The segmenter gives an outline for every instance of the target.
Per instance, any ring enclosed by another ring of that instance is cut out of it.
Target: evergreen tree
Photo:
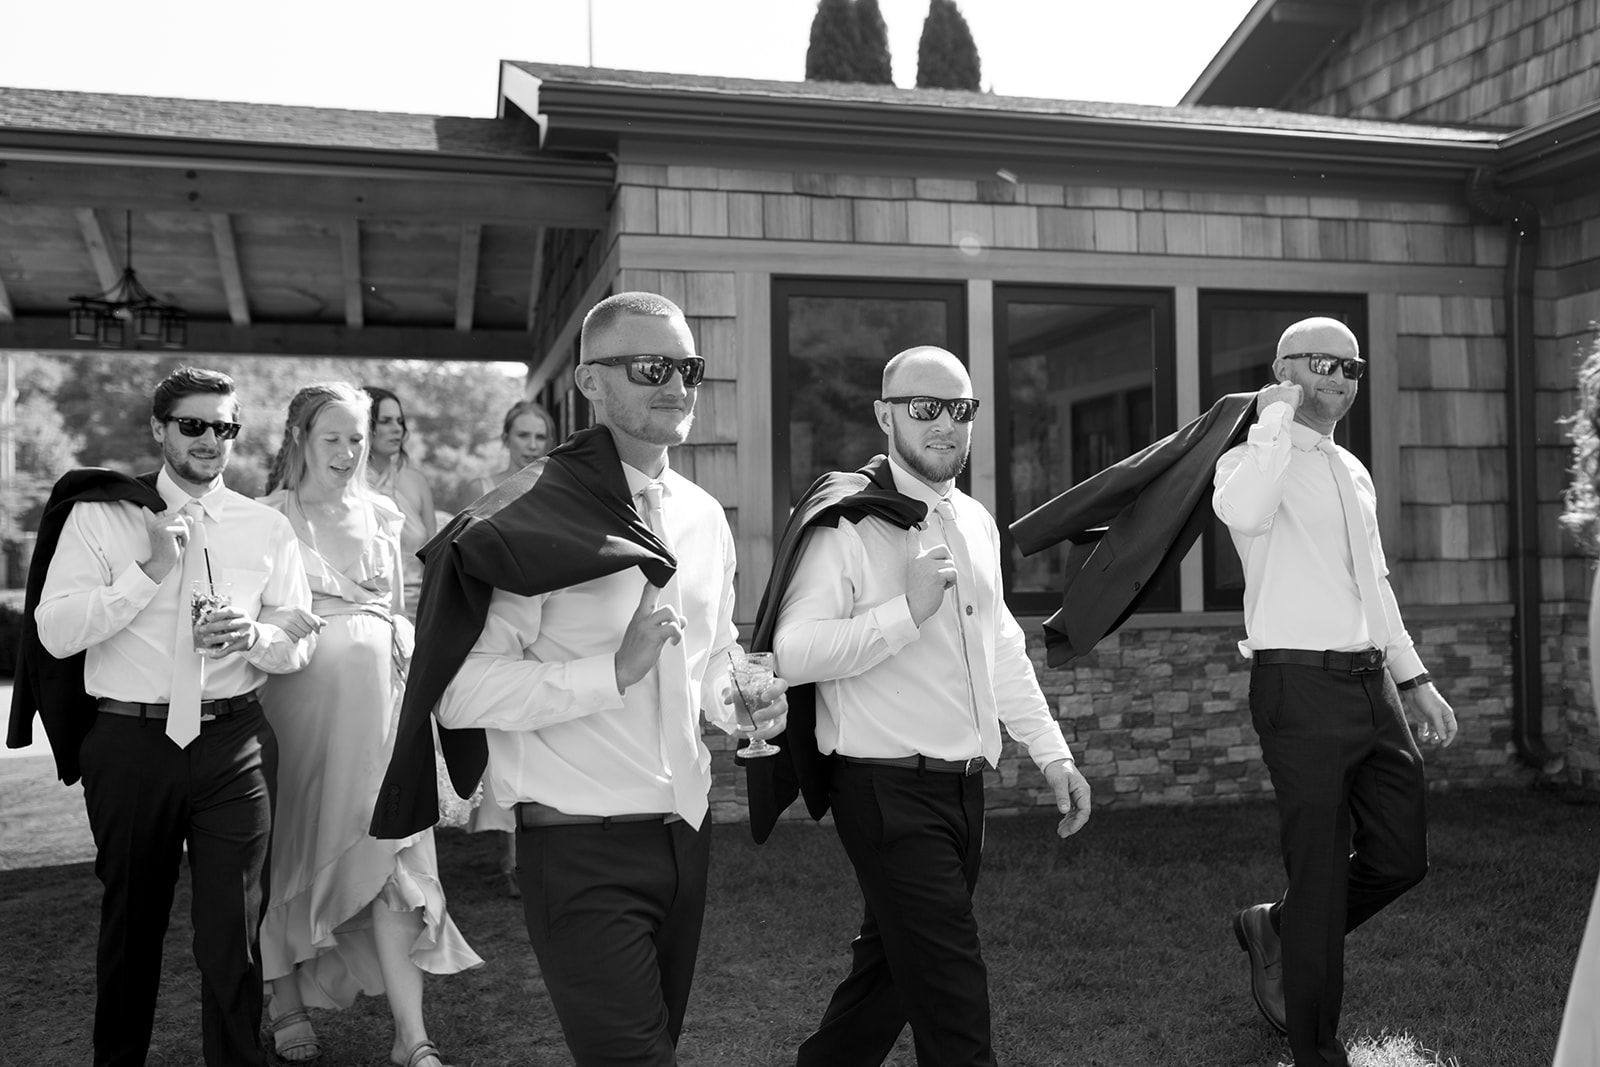
[[[981,63],[976,46],[967,23],[953,0],[931,0],[918,48],[918,70],[916,84],[918,88],[939,88],[978,91],[980,87]]]
[[[855,10],[852,0],[820,0],[810,31],[810,41],[806,57],[805,80],[849,82],[858,80],[856,51]]]
[[[881,12],[878,0],[854,0],[858,50],[857,81],[880,85],[893,85],[892,65],[886,24]]]

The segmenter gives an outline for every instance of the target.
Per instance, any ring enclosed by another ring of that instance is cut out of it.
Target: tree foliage
[[[931,0],[918,48],[918,70],[916,84],[917,88],[937,88],[976,91],[980,89],[981,61],[969,27],[954,0]]]
[[[402,398],[411,432],[405,448],[430,480],[438,507],[455,511],[475,497],[473,482],[501,466],[500,428],[504,411],[522,396],[521,381],[488,364],[399,360],[357,360],[219,356],[202,358],[134,353],[62,357],[31,356],[19,377],[17,477],[13,491],[24,529],[33,528],[51,483],[69,468],[82,465],[105,466],[131,473],[156,469],[161,459],[150,429],[150,395],[156,383],[174,368],[189,362],[230,374],[237,386],[243,426],[225,479],[229,486],[251,497],[263,492],[268,467],[279,446],[288,399],[302,386],[318,381],[337,380],[388,387]]]
[[[886,26],[877,0],[820,0],[812,25],[806,59],[805,80],[884,84],[892,84],[891,59]]]

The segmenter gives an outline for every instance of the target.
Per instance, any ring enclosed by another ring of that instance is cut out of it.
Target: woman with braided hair
[[[396,1029],[390,1060],[401,1067],[441,1067],[441,1057],[427,1035],[422,1012],[423,973],[452,973],[482,964],[448,916],[431,829],[400,841],[372,838],[367,829],[393,743],[394,713],[411,649],[411,624],[402,616],[401,512],[366,484],[370,399],[346,383],[322,383],[302,388],[289,403],[284,436],[262,503],[284,513],[297,534],[313,596],[313,613],[326,622],[310,665],[262,690],[262,703],[280,741],[280,773],[267,912],[261,931],[262,960],[270,988],[269,1023],[279,1057],[294,1063],[315,1059],[321,1050],[305,1008],[346,1008],[359,993],[387,996]]]

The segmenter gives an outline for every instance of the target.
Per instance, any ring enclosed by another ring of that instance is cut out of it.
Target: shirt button
[[[974,609],[973,605],[969,604],[965,606],[965,611],[968,616],[972,616],[974,613]]]

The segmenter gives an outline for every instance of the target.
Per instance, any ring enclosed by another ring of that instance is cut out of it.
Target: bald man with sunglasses
[[[832,759],[827,797],[839,836],[857,874],[866,907],[849,974],[837,988],[817,1030],[799,1049],[799,1067],[881,1064],[909,1022],[920,1065],[993,1065],[988,980],[971,903],[983,846],[984,771],[998,765],[1002,726],[1025,747],[1055,793],[1062,838],[1079,830],[1090,815],[1090,793],[1035,678],[1021,630],[1002,599],[999,532],[987,510],[953,485],[967,459],[978,404],[964,365],[945,349],[919,346],[888,361],[874,414],[889,451],[865,469],[887,494],[905,498],[925,520],[908,529],[876,514],[809,527],[782,596],[773,643],[780,674],[791,684],[815,683],[815,745]]]
[[[1296,1067],[1347,1067],[1348,1057],[1336,1034],[1342,999],[1344,936],[1422,880],[1427,869],[1422,754],[1407,724],[1402,699],[1418,723],[1421,740],[1448,746],[1458,731],[1453,712],[1424,670],[1388,582],[1372,478],[1358,458],[1333,441],[1334,429],[1355,403],[1365,365],[1354,334],[1337,319],[1311,318],[1292,324],[1280,337],[1272,367],[1275,380],[1257,393],[1258,418],[1244,443],[1229,450],[1216,464],[1213,501],[1215,513],[1228,527],[1245,573],[1243,655],[1251,661],[1249,706],[1275,792],[1288,887],[1280,901],[1247,907],[1234,917],[1235,934],[1251,961],[1251,990],[1262,1015],[1288,1037]]]

